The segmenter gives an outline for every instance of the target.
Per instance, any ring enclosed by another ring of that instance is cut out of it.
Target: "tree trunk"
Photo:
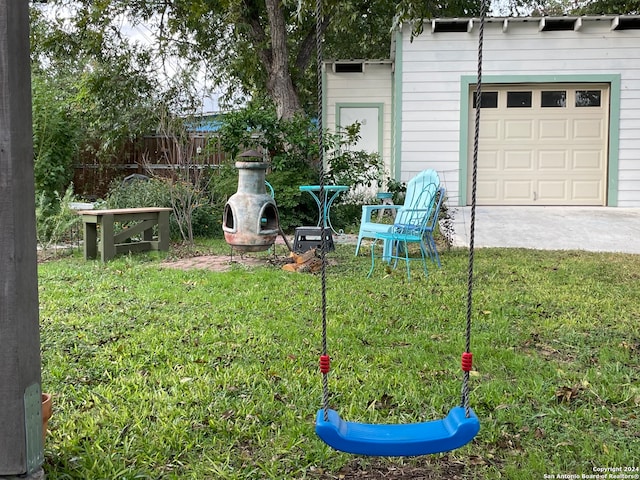
[[[267,89],[276,106],[278,117],[282,119],[290,119],[297,113],[302,112],[297,90],[294,87],[289,66],[289,53],[287,44],[286,25],[280,0],[266,0],[266,4],[271,36],[271,61],[267,66]]]

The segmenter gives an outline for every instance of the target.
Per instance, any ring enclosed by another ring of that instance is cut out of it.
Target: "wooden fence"
[[[187,162],[196,169],[205,166],[218,166],[229,156],[223,152],[217,134],[192,134],[187,145],[181,146],[171,138],[157,135],[147,136],[127,144],[108,161],[99,161],[89,148],[78,156],[78,160],[74,166],[74,192],[78,195],[90,200],[104,197],[113,181],[119,181],[132,174],[139,174],[150,175],[158,170],[169,170],[173,168],[175,160],[179,154],[186,155]]]

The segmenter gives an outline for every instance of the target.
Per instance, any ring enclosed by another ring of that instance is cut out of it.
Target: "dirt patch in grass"
[[[59,260],[63,258],[72,256],[75,250],[79,247],[68,245],[61,245],[43,249],[38,246],[37,253],[37,263],[42,263],[50,261]]]
[[[162,265],[168,268],[172,268],[185,270],[196,269],[204,269],[219,272],[224,272],[229,271],[235,267],[252,267],[267,266],[280,267],[286,263],[286,258],[282,257],[271,257],[243,255],[244,256],[236,255],[199,255],[197,256],[181,258],[163,262]]]
[[[290,253],[286,248],[277,243],[276,246],[276,253],[260,252],[241,253],[236,251],[229,253],[221,254],[210,251],[191,248],[180,248],[180,246],[172,247],[171,257],[161,263],[163,267],[172,268],[184,270],[201,269],[219,272],[226,272],[239,267],[270,267],[281,269],[284,265],[295,262]],[[336,265],[338,261],[334,258],[327,258],[327,265]]]
[[[576,356],[575,352],[568,348],[566,345],[562,346],[556,341],[552,340],[546,341],[542,339],[540,335],[536,333],[532,333],[530,338],[526,340],[522,346],[522,350],[529,355],[536,354],[548,361],[566,364],[573,364],[576,360]],[[555,348],[555,346],[562,347],[560,348]]]

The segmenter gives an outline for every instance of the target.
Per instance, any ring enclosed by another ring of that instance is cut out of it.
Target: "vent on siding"
[[[577,19],[575,18],[542,18],[540,21],[540,31],[566,31],[577,30],[580,26],[576,23]]]
[[[473,25],[473,21],[469,19],[434,19],[432,22],[432,32],[435,33],[460,32],[471,32]]]
[[[615,17],[612,22],[612,30],[625,30],[640,29],[640,17]]]
[[[334,73],[364,73],[364,64],[360,62],[356,63],[357,62],[346,62],[342,63],[334,63]]]

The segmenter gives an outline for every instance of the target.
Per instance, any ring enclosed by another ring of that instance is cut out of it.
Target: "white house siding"
[[[640,207],[640,48],[640,30],[611,30],[612,17],[592,18],[584,17],[581,28],[576,31],[539,31],[539,19],[519,20],[510,18],[507,30],[503,31],[504,19],[493,19],[485,25],[483,68],[483,79],[493,84],[556,82],[593,82],[604,79],[619,80],[619,89],[612,89],[612,114],[619,108],[619,117],[611,116],[609,154],[608,205]],[[400,166],[402,180],[406,180],[424,168],[434,168],[440,172],[446,184],[450,203],[465,204],[467,147],[472,138],[466,138],[468,131],[460,112],[469,111],[470,107],[461,103],[467,102],[469,81],[463,82],[477,74],[478,21],[470,33],[431,33],[430,24],[426,25],[424,33],[410,41],[410,30],[406,25],[396,38],[396,88],[399,124],[395,126],[400,143],[395,160]]]
[[[352,108],[369,107],[376,107],[380,110],[379,141],[377,152],[383,160],[388,174],[393,171],[391,158],[392,132],[391,116],[392,112],[392,65],[390,61],[359,61],[350,60],[345,62],[339,61],[328,61],[324,63],[324,90],[323,125],[330,132],[335,133],[338,111],[340,107]],[[363,73],[354,73],[350,72],[340,73],[334,72],[334,63],[363,63]]]

